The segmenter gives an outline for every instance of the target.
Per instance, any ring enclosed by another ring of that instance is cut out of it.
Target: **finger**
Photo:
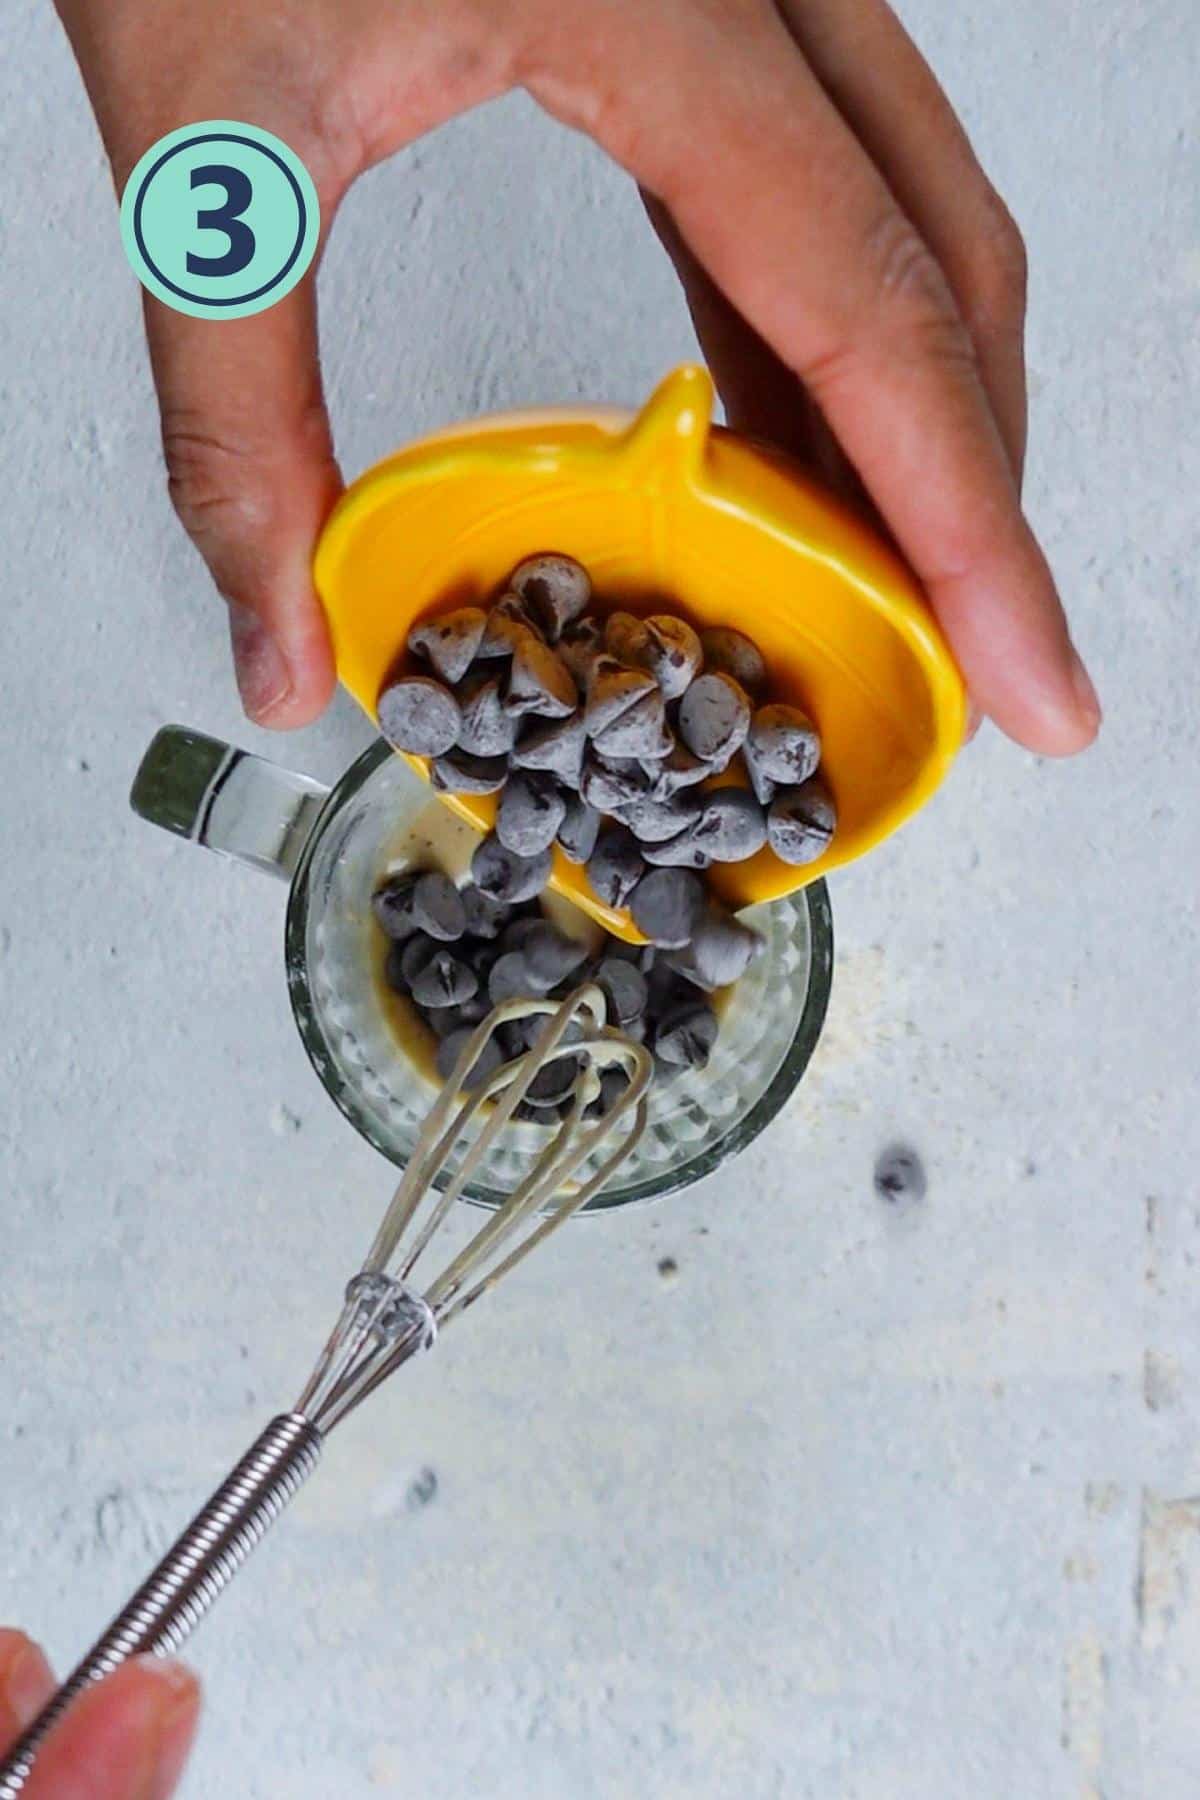
[[[311,274],[295,291],[265,313],[239,320],[207,321],[186,317],[147,295],[145,313],[172,501],[229,607],[236,674],[245,710],[260,724],[291,728],[309,722],[325,708],[334,687],[335,671],[328,630],[312,581],[311,562],[318,535],[341,488],[321,386],[315,311],[315,277]]]
[[[315,266],[289,296],[262,314],[241,320],[199,321],[145,297],[146,327],[159,402],[170,493],[177,512],[228,604],[231,642],[239,688],[246,711],[259,724],[281,728],[301,727],[323,712],[335,686],[336,672],[331,640],[310,570],[319,534],[342,489],[320,377]],[[360,130],[353,106],[328,109],[341,123],[335,142],[311,140],[308,125],[280,123],[287,141],[301,145],[320,196],[323,244],[340,200],[358,170],[441,121],[456,103],[477,97],[468,75],[449,75],[428,100],[405,60],[422,65],[423,44],[387,41],[382,28],[397,36],[391,13],[354,21],[363,92],[374,90],[374,101],[362,107],[377,125],[371,133]],[[245,116],[275,122],[276,101],[245,101]],[[213,100],[207,107],[213,116],[240,116],[238,108]]]
[[[325,233],[342,195],[361,169],[507,85],[506,33],[482,7],[380,6],[377,0],[343,0],[343,5],[271,7],[233,0],[216,9],[179,0],[107,7],[92,0],[56,0],[94,105],[119,190],[148,145],[185,120],[240,117],[277,132],[303,158],[317,188]],[[248,712],[262,724],[296,727],[318,714],[333,691],[334,667],[329,637],[309,571],[317,536],[340,490],[319,374],[314,274],[265,314],[243,320],[197,321],[147,299],[146,316],[174,503],[227,600],[239,683]]]
[[[0,1627],[0,1754],[19,1738],[36,1717],[56,1689],[53,1674],[41,1650],[24,1633]]]
[[[1024,342],[1026,271],[1024,246],[1017,227],[979,163],[961,123],[927,63],[885,0],[777,0],[781,13],[808,62],[888,184],[894,196],[944,270],[978,354],[980,375],[1019,483],[1027,434]]]
[[[720,387],[728,421],[733,427],[784,448],[861,511],[883,525],[862,484],[803,388],[717,289],[682,240],[666,209],[652,196],[642,193],[647,212],[679,275],[702,348]],[[973,742],[983,724],[983,714],[969,696],[963,746]]]
[[[699,342],[717,383],[730,427],[785,451],[837,492],[863,510],[873,511],[859,478],[803,386],[717,288],[684,241],[670,214],[657,198],[642,191],[647,213],[680,279]]]
[[[142,1657],[82,1693],[44,1743],[23,1793],[23,1800],[146,1800],[165,1800],[173,1793],[189,1754],[198,1718],[200,1701],[198,1684],[190,1672],[177,1663]]]
[[[1009,734],[1036,751],[1062,755],[1083,748],[1096,733],[1100,712],[1072,645],[1050,572],[1020,509],[1013,473],[983,387],[973,346],[937,264],[799,55],[775,13],[745,3],[705,13],[704,32],[684,30],[674,10],[639,12],[639,57],[615,63],[606,32],[548,44],[550,77],[529,85],[551,110],[585,128],[667,205],[693,251],[734,306],[813,394],[929,595],[978,702]],[[700,145],[720,143],[721,156],[701,155]]]
[[[144,306],[172,500],[229,606],[236,671],[246,710],[259,723],[282,727],[304,725],[322,710],[333,691],[334,667],[329,636],[309,571],[317,535],[340,490],[319,372],[314,271],[285,299],[258,316],[236,320],[199,320],[173,310],[147,294]],[[313,71],[327,66],[334,52],[321,12],[295,20],[289,37],[238,0],[225,7],[227,30],[213,34],[212,10],[170,0],[157,7],[98,8],[87,0],[57,0],[105,139],[119,193],[140,156],[163,133],[190,119],[245,118],[277,132],[302,155],[317,187],[325,232],[356,165],[352,131],[338,137],[329,107],[329,132],[314,131]]]

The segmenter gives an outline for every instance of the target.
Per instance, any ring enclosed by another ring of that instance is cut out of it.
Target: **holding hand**
[[[84,1691],[44,1742],[21,1800],[166,1800],[175,1790],[189,1752],[199,1713],[199,1690],[193,1675],[178,1664],[147,1656],[126,1664],[104,1681]],[[18,1740],[54,1693],[57,1686],[43,1653],[19,1631],[0,1628],[0,1756]]]
[[[1024,254],[1020,238],[932,74],[884,0],[432,0],[211,0],[58,0],[120,187],[149,144],[185,122],[240,118],[277,133],[302,157],[317,184],[326,229],[355,176],[462,111],[521,87],[558,119],[587,133],[641,184],[676,265],[733,425],[781,444],[817,469],[864,491],[920,578],[956,652],[978,707],[1021,743],[1052,755],[1081,750],[1096,734],[1100,708],[1072,644],[1048,566],[1021,511],[1019,489],[1025,437]],[[320,385],[313,271],[295,291],[265,314],[217,323],[191,319],[147,297],[146,314],[172,497],[230,607],[235,660],[246,709],[264,725],[301,726],[322,711],[335,684],[330,644],[309,571],[316,537],[341,487]]]

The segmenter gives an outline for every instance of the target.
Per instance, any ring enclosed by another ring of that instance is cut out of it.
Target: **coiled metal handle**
[[[176,1652],[317,1465],[324,1445],[320,1431],[302,1414],[290,1412],[273,1420],[0,1765],[0,1800],[16,1800],[28,1778],[38,1746],[77,1694],[134,1655]]]

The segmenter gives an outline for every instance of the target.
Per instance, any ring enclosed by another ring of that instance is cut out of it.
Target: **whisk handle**
[[[324,1445],[320,1431],[298,1412],[276,1416],[40,1714],[0,1764],[0,1800],[16,1800],[29,1776],[39,1744],[78,1694],[134,1655],[175,1653],[317,1465]]]

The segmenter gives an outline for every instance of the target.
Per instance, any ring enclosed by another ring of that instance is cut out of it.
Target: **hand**
[[[354,177],[453,116],[517,86],[602,146],[641,184],[674,258],[733,424],[774,440],[865,493],[919,576],[964,668],[975,704],[1022,744],[1051,755],[1079,751],[1095,736],[1100,708],[1072,644],[1050,572],[1019,506],[1025,423],[1023,244],[935,80],[884,0],[510,0],[215,0],[59,0],[120,187],[149,143],[185,121],[240,117],[279,133],[303,157],[317,184],[326,229]],[[248,321],[198,322],[147,299],[146,314],[172,497],[229,605],[243,703],[262,724],[300,726],[322,710],[335,683],[329,640],[309,572],[315,538],[341,487],[320,386],[313,275],[281,304]]]
[[[199,1710],[199,1690],[193,1675],[176,1663],[143,1657],[129,1663],[79,1697],[42,1745],[21,1800],[164,1800],[175,1791],[191,1745]],[[0,1753],[16,1742],[55,1691],[56,1684],[42,1652],[19,1631],[0,1628]]]

